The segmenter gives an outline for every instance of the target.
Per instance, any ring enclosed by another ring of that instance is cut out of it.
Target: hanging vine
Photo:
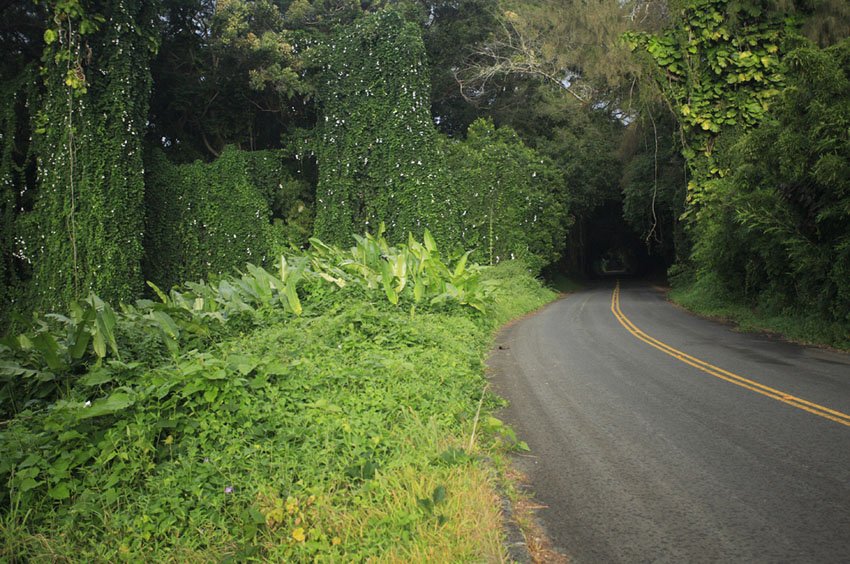
[[[678,118],[682,134],[683,153],[689,164],[692,177],[688,187],[688,201],[694,210],[710,195],[706,190],[707,181],[724,173],[715,165],[712,154],[720,134],[730,128],[739,129],[750,128],[762,122],[772,102],[784,86],[784,69],[781,63],[781,55],[795,36],[794,21],[767,14],[757,3],[740,5],[733,14],[730,0],[689,0],[680,14],[680,24],[663,34],[629,33],[624,37],[631,49],[645,53],[654,71],[655,79],[671,110]]]
[[[147,158],[146,184],[145,277],[165,289],[188,280],[206,279],[210,274],[220,274],[243,268],[247,262],[262,264],[270,258],[276,239],[270,219],[272,212],[268,201],[272,196],[286,200],[292,194],[284,194],[283,183],[290,183],[279,164],[281,159],[269,151],[247,152],[228,146],[222,152],[221,156],[211,163],[171,164],[161,150],[151,151]]]
[[[68,170],[68,178],[70,202],[70,208],[67,218],[67,225],[69,241],[71,245],[72,255],[73,288],[75,297],[80,295],[80,289],[76,221],[76,188],[75,184],[76,168],[75,111],[75,97],[80,96],[86,93],[86,82],[80,54],[80,35],[75,28],[75,20],[67,12],[68,7],[64,5],[57,5],[57,16],[64,15],[64,23],[61,18],[54,18],[65,25],[60,26],[58,34],[61,58],[65,59],[66,68],[65,79],[67,106],[67,116],[65,126],[67,138]],[[55,31],[48,29],[45,33],[45,42],[49,44],[54,36]],[[102,17],[96,17],[95,21],[102,20]]]
[[[38,97],[36,73],[34,67],[28,66],[15,79],[0,84],[0,153],[0,323],[6,324],[20,297],[22,281],[26,276],[26,256],[20,247],[20,238],[17,232],[18,218],[28,201],[30,193],[27,178],[33,159],[29,137],[27,107],[37,106]]]

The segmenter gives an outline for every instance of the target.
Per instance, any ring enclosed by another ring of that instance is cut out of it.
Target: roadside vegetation
[[[850,146],[846,125],[850,117],[850,27],[846,20],[834,20],[802,8],[794,19],[778,7],[742,6],[737,13],[727,11],[727,1],[707,0],[690,4],[681,14],[678,25],[658,35],[634,34],[629,36],[651,63],[660,91],[677,116],[689,174],[684,205],[679,201],[684,236],[677,249],[680,259],[670,270],[675,299],[698,312],[731,317],[745,326],[775,330],[795,339],[846,347],[850,338]]]
[[[2,558],[6,560],[147,560],[166,561],[244,559],[307,561],[314,559],[408,561],[500,559],[502,531],[491,471],[480,459],[490,449],[523,446],[491,413],[500,402],[484,391],[483,359],[496,326],[543,304],[554,297],[515,262],[485,268],[466,263],[466,256],[444,259],[427,233],[425,240],[391,248],[383,237],[365,236],[348,252],[313,241],[313,251],[281,259],[275,272],[249,266],[243,274],[185,286],[116,311],[93,295],[64,314],[40,317],[32,331],[7,339],[2,347],[3,425],[0,429],[0,478],[10,486],[2,491]]]
[[[733,319],[745,329],[769,330],[803,342],[824,344],[846,349],[850,346],[850,179],[850,142],[844,125],[850,120],[850,39],[828,48],[801,47],[788,53],[784,92],[773,101],[771,117],[746,131],[730,131],[720,138],[713,159],[719,169],[704,184],[713,204],[695,207],[697,218],[693,224],[694,248],[690,262],[672,268],[673,300],[699,313]]]
[[[801,312],[778,311],[774,309],[762,309],[733,296],[723,293],[718,284],[712,284],[706,281],[678,285],[668,293],[668,298],[677,304],[699,315],[725,322],[733,322],[740,331],[759,333],[771,333],[797,343],[828,346],[843,350],[850,351],[850,331],[846,324],[825,321],[821,315]]]

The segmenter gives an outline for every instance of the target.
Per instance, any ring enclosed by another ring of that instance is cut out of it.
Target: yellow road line
[[[622,313],[619,300],[620,290],[619,280],[612,294],[611,310],[615,317],[633,336],[672,357],[715,377],[808,412],[841,424],[850,427],[850,415],[823,406],[803,399],[743,377],[696,358],[652,337],[641,330]]]

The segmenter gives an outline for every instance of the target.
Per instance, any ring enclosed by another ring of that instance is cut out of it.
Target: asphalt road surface
[[[850,355],[790,344],[763,336],[740,334],[724,325],[695,317],[666,302],[662,293],[648,285],[624,283],[614,304],[614,280],[560,300],[503,331],[489,361],[494,390],[512,403],[502,415],[531,447],[530,455],[518,457],[518,466],[528,474],[537,500],[546,507],[537,514],[556,548],[578,562],[850,562]]]

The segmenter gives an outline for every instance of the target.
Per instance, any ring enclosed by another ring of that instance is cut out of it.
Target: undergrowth
[[[500,400],[484,392],[483,359],[496,326],[552,299],[553,295],[514,262],[487,269],[466,263],[466,257],[443,258],[430,238],[391,248],[381,236],[362,238],[348,251],[314,242],[312,252],[281,259],[275,273],[250,266],[244,274],[187,286],[115,310],[92,295],[66,315],[39,316],[28,333],[6,337],[0,347],[3,422],[0,428],[0,561],[104,561],[463,561],[504,559],[497,503],[493,499],[491,470],[481,459],[493,449],[524,446],[491,413]]]
[[[675,285],[669,296],[672,301],[698,314],[720,320],[734,322],[740,330],[748,332],[766,332],[778,334],[789,340],[806,344],[825,345],[844,350],[850,350],[850,325],[825,321],[821,315],[805,314],[790,310],[779,311],[774,307],[747,304],[720,289],[721,285],[709,277],[696,281]]]

